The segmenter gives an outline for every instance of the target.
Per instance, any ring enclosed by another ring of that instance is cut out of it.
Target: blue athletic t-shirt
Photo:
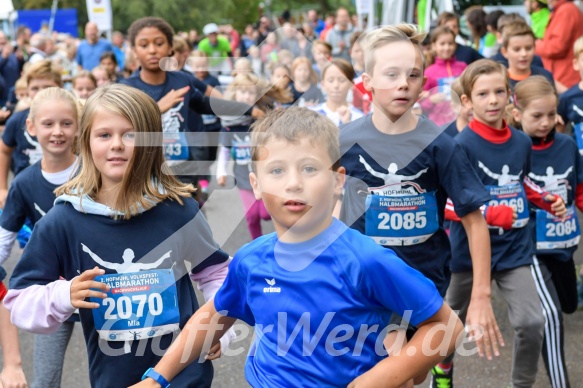
[[[408,266],[389,249],[382,248],[369,239],[335,219],[329,227],[311,240],[295,244],[281,243],[275,233],[261,237],[239,250],[230,265],[227,279],[216,295],[214,301],[217,311],[255,326],[257,338],[250,351],[245,368],[247,381],[255,387],[346,387],[353,379],[369,370],[385,357],[382,346],[386,327],[393,312],[404,315],[407,310],[411,311],[411,323],[417,325],[431,317],[442,307],[443,301],[433,284],[421,274]]]
[[[545,191],[562,197],[568,209],[567,219],[563,220],[557,219],[543,210],[531,207],[531,216],[530,223],[535,239],[536,254],[551,255],[555,258],[564,261],[571,259],[577,247],[580,237],[580,228],[574,203],[575,195],[577,186],[583,182],[583,158],[579,153],[577,146],[571,137],[560,133],[555,133],[553,142],[548,148],[532,149],[532,169],[528,177]]]
[[[15,113],[8,119],[4,132],[2,134],[2,139],[6,146],[14,148],[12,156],[12,170],[16,176],[28,166],[37,162],[42,158],[42,150],[37,141],[36,137],[29,135],[26,129],[26,120],[30,110],[29,108]]]
[[[57,280],[61,277],[70,280],[87,270],[97,266],[105,270],[108,276],[118,278],[120,286],[113,285],[110,293],[130,297],[143,295],[146,289],[148,300],[142,308],[148,307],[148,318],[157,314],[174,314],[181,329],[199,307],[185,262],[190,262],[195,274],[212,265],[225,262],[229,257],[214,242],[210,229],[193,198],[183,198],[184,206],[172,200],[166,200],[145,212],[126,220],[79,212],[68,202],[58,202],[36,225],[31,238],[11,277],[10,289],[22,289],[34,285],[44,285]],[[166,334],[149,339],[145,339],[145,333],[137,334],[129,353],[124,352],[125,342],[114,340],[118,333],[112,332],[112,340],[100,339],[92,309],[79,309],[88,352],[90,383],[95,388],[126,387],[139,382],[144,371],[156,365],[173,339],[173,334]],[[210,361],[202,364],[194,362],[174,379],[173,384],[179,387],[210,387],[213,373]],[[132,301],[125,305],[118,300],[116,309],[113,304],[106,305],[112,308],[101,318],[109,316],[114,321],[133,325],[132,320],[140,311]],[[153,292],[155,286],[147,279],[160,279],[163,272],[173,280],[168,283],[159,283],[165,288],[157,289],[159,293],[170,291],[175,295],[170,305],[160,303],[160,294]],[[124,281],[118,277],[125,273],[140,279]],[[133,263],[132,267],[123,266],[129,262]],[[115,355],[107,356],[105,350]]]
[[[52,207],[55,199],[54,190],[59,186],[49,182],[43,177],[41,167],[41,161],[38,162],[26,169],[13,180],[11,184],[5,206],[0,217],[0,226],[9,231],[18,232],[24,224],[26,219],[30,220],[33,227]]]
[[[449,283],[450,242],[443,226],[445,205],[448,197],[454,202],[458,215],[462,217],[478,209],[491,198],[471,167],[465,155],[451,137],[429,120],[421,117],[416,128],[403,134],[389,135],[381,132],[375,127],[371,114],[340,128],[341,165],[346,168],[347,179],[342,200],[341,217],[346,224],[374,239],[378,244],[392,248],[400,258],[432,280],[443,296]]]
[[[531,171],[531,153],[532,141],[522,132],[510,127],[511,135],[510,139],[501,144],[495,144],[483,138],[468,126],[454,138],[468,157],[469,166],[475,170],[480,180],[490,191],[492,198],[488,205],[505,205],[517,207],[518,218],[510,231],[495,227],[490,227],[491,253],[491,263],[492,271],[502,271],[532,264],[532,258],[534,254],[534,247],[531,228],[527,227],[529,216],[528,202],[523,186],[524,178],[528,176]],[[467,236],[461,222],[451,222],[450,235],[452,256],[451,267],[452,272],[468,272],[472,270],[472,265]]]

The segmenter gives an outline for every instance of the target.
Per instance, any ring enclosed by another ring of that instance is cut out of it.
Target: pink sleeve
[[[14,325],[22,329],[39,334],[48,334],[56,331],[62,322],[66,321],[74,312],[76,309],[71,305],[70,294],[71,281],[63,280],[58,280],[44,286],[40,285],[34,285],[24,289],[14,290],[10,290],[3,301],[7,309],[11,311],[11,320]]]
[[[222,285],[228,273],[228,267],[232,259],[230,258],[223,263],[211,266],[198,273],[190,273],[190,279],[198,284],[198,288],[203,294],[206,302],[212,299],[218,290]]]

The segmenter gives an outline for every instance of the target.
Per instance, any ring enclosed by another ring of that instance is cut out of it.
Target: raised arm
[[[385,174],[379,173],[376,171],[372,169],[372,168],[366,161],[362,155],[359,155],[359,160],[364,166],[367,171],[372,175],[379,178],[384,180]]]

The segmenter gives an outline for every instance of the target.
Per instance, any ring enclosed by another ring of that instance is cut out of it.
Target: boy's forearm
[[[414,378],[429,371],[436,364],[455,351],[457,340],[463,330],[463,326],[455,313],[444,303],[439,311],[427,321],[419,325],[418,329],[412,338],[403,348],[400,353],[384,359],[368,372],[367,381],[379,387],[397,387]]]
[[[10,167],[11,161],[11,156],[12,150],[2,143],[0,146],[0,190],[8,190],[8,175]],[[10,150],[10,155],[5,151]]]
[[[10,321],[10,313],[4,306],[2,302],[0,302],[0,346],[2,350],[3,361],[4,367],[11,366],[21,366],[21,357],[18,338],[18,330]]]
[[[485,297],[489,299],[491,295],[491,253],[490,238],[487,224],[480,210],[477,210],[461,218],[461,220],[467,235],[472,263],[473,273],[472,298],[480,298]]]
[[[196,361],[201,355],[203,351],[208,349],[219,342],[224,333],[235,323],[235,319],[218,314],[214,306],[214,300],[210,300],[198,310],[189,320],[178,337],[154,369],[165,378],[170,381],[184,369],[189,364]]]

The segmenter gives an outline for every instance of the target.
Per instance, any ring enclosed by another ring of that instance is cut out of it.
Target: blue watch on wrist
[[[153,369],[154,368],[149,368],[143,375],[141,380],[145,380],[146,378],[150,378],[157,382],[161,385],[162,388],[166,388],[170,387],[170,383],[160,374]]]

